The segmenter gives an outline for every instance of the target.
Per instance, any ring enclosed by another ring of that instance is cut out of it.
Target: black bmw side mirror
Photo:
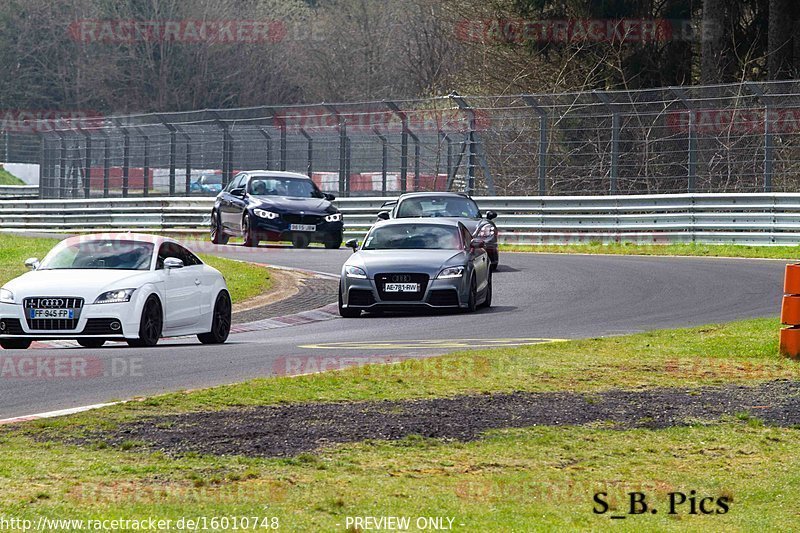
[[[237,188],[230,191],[230,194],[234,196],[240,197],[244,197],[245,195],[245,189],[243,188]]]
[[[336,196],[332,194],[328,193],[323,193],[324,198],[329,201],[334,201],[336,198]]]
[[[346,241],[345,245],[348,247],[353,249],[353,252],[356,252],[358,248],[358,241],[355,239],[351,239]]]
[[[496,212],[492,211],[487,211],[485,215],[485,219],[490,220],[495,219],[498,215]]]
[[[390,216],[388,211],[382,211],[378,213],[377,218],[380,220],[389,220]]]

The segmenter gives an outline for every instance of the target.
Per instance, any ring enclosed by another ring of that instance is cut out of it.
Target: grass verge
[[[291,378],[263,379],[226,387],[167,395],[66,418],[34,422],[19,429],[0,429],[0,506],[7,515],[33,519],[40,517],[101,518],[154,516],[175,521],[184,516],[277,516],[282,528],[293,530],[345,530],[348,516],[439,516],[453,518],[455,530],[549,530],[567,528],[598,529],[610,526],[609,514],[624,514],[628,508],[628,492],[641,490],[658,513],[631,517],[614,525],[623,531],[793,529],[796,516],[780,504],[794,501],[800,492],[800,472],[792,466],[800,460],[797,428],[768,427],[749,416],[658,430],[622,430],[603,427],[535,427],[494,431],[474,442],[441,442],[414,436],[393,443],[379,440],[337,446],[287,459],[205,456],[188,454],[175,458],[149,451],[136,441],[114,448],[42,440],[42,434],[77,435],[145,415],[192,410],[301,401],[370,400],[428,397],[516,390],[539,391],[565,390],[591,392],[617,387],[694,386],[798,377],[797,363],[777,356],[777,319],[760,319],[721,325],[523,347],[465,352],[434,359]],[[728,499],[731,510],[724,514],[691,514],[688,500],[671,516],[667,511],[670,492]],[[593,514],[595,492],[607,492],[611,510],[607,515]]]
[[[202,260],[222,273],[227,282],[233,302],[239,302],[266,292],[272,286],[272,280],[268,269],[258,265],[213,256],[201,255]],[[21,235],[0,234],[0,285],[26,272],[24,264],[25,259],[32,257],[43,258],[58,241],[58,239],[47,239],[31,238]]]
[[[550,253],[623,255],[678,256],[718,257],[759,258],[782,259],[800,259],[800,246],[755,246],[733,245],[679,244],[649,245],[640,245],[631,243],[605,244],[597,242],[592,242],[585,244],[549,245],[520,245],[504,244],[500,245],[500,250],[510,252],[527,252]]]

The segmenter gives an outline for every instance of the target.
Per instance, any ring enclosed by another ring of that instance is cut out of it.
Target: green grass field
[[[793,465],[800,461],[800,429],[771,427],[748,415],[666,429],[621,429],[599,425],[579,427],[534,427],[491,431],[475,442],[449,442],[413,437],[391,442],[376,440],[334,446],[292,458],[274,459],[188,454],[175,457],[147,450],[134,440],[116,448],[98,444],[68,445],[59,441],[64,436],[78,436],[144,416],[236,406],[303,402],[424,398],[504,391],[600,391],[612,388],[639,389],[660,386],[694,387],[798,377],[798,363],[777,356],[777,319],[763,319],[689,329],[657,331],[628,336],[459,353],[428,361],[410,361],[388,366],[371,366],[296,378],[261,379],[242,384],[167,395],[64,418],[32,422],[18,430],[0,429],[0,505],[7,515],[35,519],[41,517],[97,518],[154,516],[176,520],[183,516],[276,516],[283,528],[294,531],[343,530],[347,516],[453,516],[456,530],[548,530],[568,528],[599,529],[609,527],[610,518],[593,514],[593,493],[606,491],[612,511],[625,512],[627,492],[641,490],[665,512],[669,492],[680,491],[730,499],[730,512],[719,515],[666,514],[632,517],[614,524],[623,531],[792,529],[797,516],[788,510],[800,492],[800,472]]]
[[[23,181],[10,173],[6,170],[0,167],[0,185],[26,185]]]
[[[271,287],[272,281],[268,269],[254,264],[200,254],[201,259],[211,266],[218,269],[226,279],[233,302],[239,302],[263,293]],[[23,262],[30,257],[36,257],[42,259],[47,253],[58,241],[57,239],[33,239],[20,235],[0,234],[0,285],[28,271]]]
[[[640,245],[630,243],[610,244],[603,244],[598,242],[583,244],[553,245],[518,245],[504,244],[500,245],[501,251],[516,252],[589,254],[624,255],[681,256],[714,257],[765,258],[778,259],[800,259],[800,246],[759,246],[687,244]]]

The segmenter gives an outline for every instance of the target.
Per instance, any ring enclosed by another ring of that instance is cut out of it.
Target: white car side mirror
[[[31,270],[37,270],[40,265],[38,258],[32,257],[27,259],[26,259],[24,263],[26,267],[30,269]]]
[[[164,268],[169,270],[170,269],[176,269],[183,268],[184,264],[182,260],[177,258],[169,257],[164,260]]]

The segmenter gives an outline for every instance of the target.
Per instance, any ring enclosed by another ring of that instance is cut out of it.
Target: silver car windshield
[[[475,218],[479,218],[479,210],[476,203],[472,199],[461,197],[427,197],[413,198],[413,197],[402,201],[397,209],[396,218],[425,217],[444,217]]]
[[[91,241],[81,242],[54,249],[43,261],[38,270],[75,269],[105,269],[128,270],[149,270],[154,249],[154,244],[146,242],[111,240],[95,240]]]
[[[403,224],[377,227],[370,232],[365,241],[362,250],[417,249],[461,249],[462,245],[459,231],[457,227],[447,226],[439,226],[416,224]]]

